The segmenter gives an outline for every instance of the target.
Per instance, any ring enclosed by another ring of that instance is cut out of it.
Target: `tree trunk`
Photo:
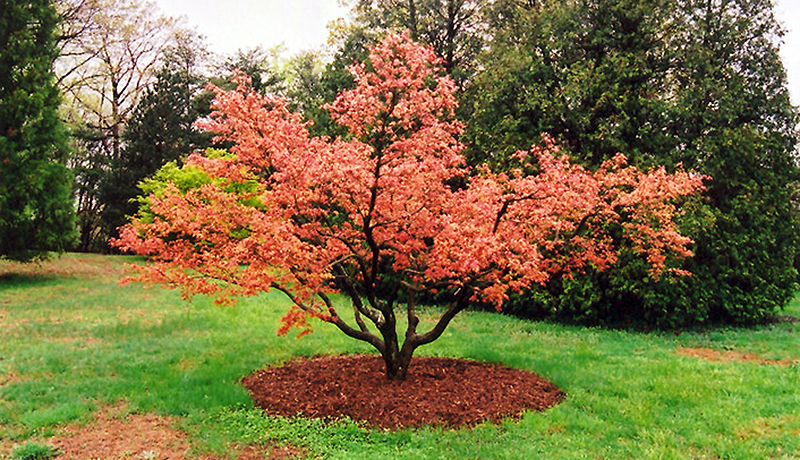
[[[396,351],[392,353],[388,351],[382,355],[385,366],[385,373],[387,380],[396,381],[401,381],[406,379],[413,352],[413,350],[410,352],[402,352]]]
[[[399,337],[396,318],[393,308],[395,296],[387,302],[381,304],[372,291],[367,293],[368,305],[363,303],[359,292],[345,270],[341,269],[337,274],[340,289],[351,298],[357,328],[352,327],[336,314],[327,319],[350,337],[369,343],[379,351],[384,362],[386,379],[392,381],[401,381],[406,379],[414,351],[420,346],[430,343],[439,338],[455,315],[465,308],[472,292],[471,288],[462,287],[457,290],[455,299],[430,330],[422,334],[417,333],[419,319],[414,311],[416,303],[414,293],[419,287],[414,288],[406,305],[408,320],[407,330],[401,348]],[[276,282],[270,286],[283,292],[299,307],[305,311],[313,310],[290,291]],[[331,299],[323,293],[317,294],[331,312],[336,312]],[[378,333],[369,330],[363,318],[368,318],[378,328]]]
[[[386,378],[392,381],[401,381],[406,379],[413,354],[417,347],[431,342],[439,338],[454,316],[465,308],[470,297],[470,290],[464,288],[439,319],[434,327],[426,333],[420,334],[416,333],[419,320],[413,310],[415,302],[412,295],[411,302],[408,306],[409,322],[402,347],[399,346],[398,337],[396,333],[394,319],[391,323],[391,327],[381,331],[384,338],[384,346],[380,351],[385,364]]]

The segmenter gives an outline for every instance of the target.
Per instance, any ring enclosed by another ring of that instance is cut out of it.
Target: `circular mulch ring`
[[[258,407],[270,414],[289,417],[299,415],[315,418],[337,418],[346,416],[374,427],[392,429],[425,425],[472,426],[486,420],[497,422],[507,417],[518,417],[526,410],[544,410],[562,401],[565,394],[553,384],[533,373],[494,364],[449,358],[427,357],[414,357],[406,381],[390,381],[385,378],[383,361],[379,356],[363,355],[343,355],[294,360],[278,367],[270,367],[256,372],[241,380]]]

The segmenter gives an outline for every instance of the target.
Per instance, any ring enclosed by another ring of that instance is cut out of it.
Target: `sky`
[[[222,54],[231,54],[240,49],[245,50],[259,46],[265,49],[269,49],[282,44],[290,54],[304,50],[317,49],[324,45],[328,37],[327,23],[339,18],[346,17],[349,9],[339,4],[338,0],[157,0],[156,3],[165,15],[175,17],[185,17],[185,24],[204,36],[211,51]]]
[[[260,46],[266,50],[282,44],[289,54],[304,50],[319,49],[325,44],[328,36],[327,26],[329,22],[347,16],[348,8],[341,6],[338,0],[155,0],[162,12],[173,17],[185,17],[187,25],[206,37],[210,50],[222,54],[231,54],[240,49],[245,50]],[[781,51],[788,78],[788,85],[794,105],[800,105],[800,0],[774,0],[776,16],[786,30]]]
[[[792,101],[795,106],[800,105],[800,0],[777,0],[775,7],[776,16],[788,32],[783,38],[783,43],[781,49],[781,54],[787,73],[789,90],[792,97]]]

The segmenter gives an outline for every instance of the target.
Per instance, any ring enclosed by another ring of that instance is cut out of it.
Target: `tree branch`
[[[468,300],[472,292],[463,286],[459,291],[456,298],[441,317],[435,326],[425,334],[413,336],[413,342],[415,347],[427,344],[439,338],[454,317],[468,305]]]
[[[321,292],[320,297],[332,313],[329,317],[326,322],[330,322],[336,326],[349,337],[369,343],[375,347],[379,352],[383,353],[385,349],[383,341],[375,335],[367,331],[358,330],[351,327],[338,316],[329,298]],[[273,282],[269,286],[284,293],[293,303],[304,311],[313,314],[317,313],[312,306],[307,305],[303,302],[289,290],[277,283]]]
[[[371,310],[366,306],[363,303],[360,296],[350,278],[346,273],[344,267],[338,265],[334,268],[338,268],[340,273],[334,275],[343,282],[345,292],[351,299],[356,315],[356,320],[362,330],[366,330],[366,325],[362,325],[363,321],[360,317],[360,314],[362,314],[371,320],[377,327],[381,326],[382,321],[377,311]]]

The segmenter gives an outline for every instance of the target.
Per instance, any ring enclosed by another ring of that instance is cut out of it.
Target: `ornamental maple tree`
[[[350,130],[348,139],[311,137],[301,116],[290,112],[284,99],[256,94],[241,76],[237,90],[212,89],[216,94],[211,117],[198,124],[232,147],[229,154],[190,154],[184,165],[208,176],[191,188],[170,183],[146,199],[146,209],[123,228],[115,246],[151,257],[154,263],[139,267],[138,279],[181,287],[185,295],[211,294],[221,303],[273,289],[281,290],[293,301],[279,334],[295,327],[309,333],[308,317],[332,324],[351,337],[372,344],[384,358],[388,379],[404,379],[415,348],[438,339],[453,318],[472,301],[491,302],[500,309],[508,292],[592,266],[602,269],[614,263],[620,241],[645,256],[655,277],[669,269],[669,261],[689,257],[691,240],[678,234],[675,222],[679,199],[700,190],[702,177],[679,170],[668,174],[663,168],[644,172],[628,166],[621,154],[594,172],[570,163],[547,138],[542,146],[515,155],[518,168],[507,174],[495,174],[487,168],[472,173],[465,168],[458,137],[463,127],[454,117],[454,86],[431,49],[412,42],[406,35],[390,34],[371,50],[369,63],[351,66],[357,84],[326,107],[334,120]],[[448,291],[452,300],[439,317],[422,325],[415,300],[421,291]],[[331,294],[340,293],[350,300],[353,313],[343,317]]]

